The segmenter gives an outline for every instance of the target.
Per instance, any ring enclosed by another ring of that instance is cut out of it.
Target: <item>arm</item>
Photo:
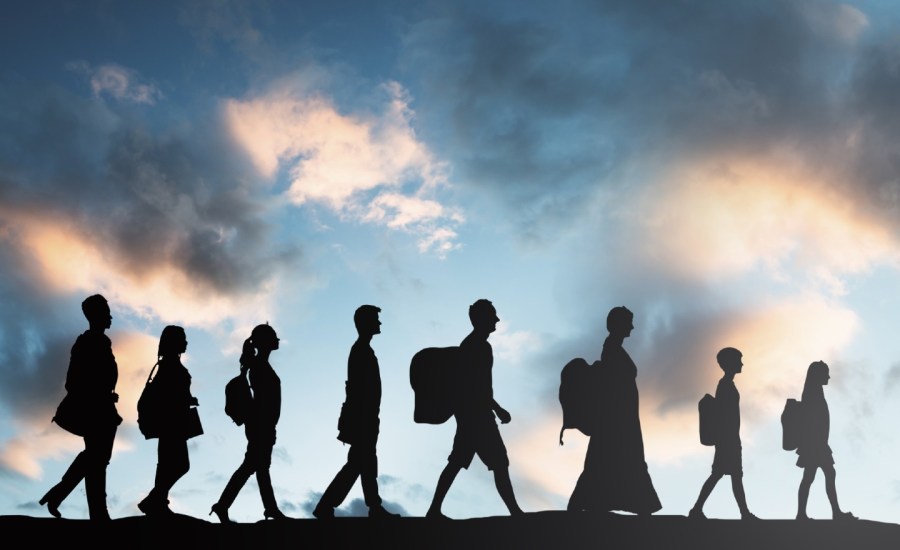
[[[506,424],[511,421],[511,417],[510,413],[503,408],[494,400],[492,402],[492,409],[502,424]]]

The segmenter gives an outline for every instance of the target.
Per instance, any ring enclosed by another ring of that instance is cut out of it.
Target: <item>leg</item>
[[[168,438],[164,437],[159,439],[158,450],[158,460],[154,487],[143,501],[137,507],[146,514],[163,513],[172,513],[168,506],[168,495],[172,487],[189,469],[189,458],[186,440],[181,438]]]
[[[65,499],[84,478],[89,468],[90,459],[86,450],[82,450],[75,458],[58,483],[51,488],[40,500],[40,504],[47,504],[50,514],[60,519],[61,515],[57,509]]]
[[[463,467],[452,462],[448,462],[444,469],[440,475],[432,502],[425,517],[442,517],[441,507],[444,499],[457,475]]]
[[[223,490],[218,501],[214,506],[214,511],[218,510],[223,511],[227,519],[227,511],[248,479],[255,471],[255,466],[251,451],[251,446],[248,440],[248,447],[242,462],[234,472]],[[222,519],[221,513],[216,512],[220,517]]]
[[[107,507],[106,496],[106,477],[107,467],[111,458],[117,427],[112,426],[100,429],[95,433],[85,437],[86,452],[88,456],[88,463],[85,475],[85,489],[88,505],[90,519],[106,520],[110,519]]]
[[[279,519],[284,517],[278,507],[274,494],[270,473],[272,451],[274,446],[275,440],[273,436],[271,439],[266,438],[254,445],[255,449],[254,456],[256,477],[264,510],[264,516]]]
[[[336,475],[326,489],[313,512],[313,514],[316,518],[323,519],[334,517],[334,509],[341,504],[355,483],[359,473],[356,464],[352,461],[348,454],[348,460]]]
[[[836,472],[833,465],[822,466],[823,473],[825,474],[826,489],[826,493],[832,508],[832,515],[834,519],[838,519],[843,518],[846,514],[840,510],[836,489]]]
[[[495,484],[500,495],[507,507],[511,515],[518,515],[523,513],[516,500],[510,479],[508,467],[506,468],[498,468],[494,470]]]
[[[810,488],[815,478],[817,467],[805,467],[798,492],[798,506],[797,519],[809,519],[807,515],[806,510]]]
[[[741,514],[742,519],[757,519],[755,515],[750,512],[746,502],[745,492],[742,481],[742,475],[736,474],[732,474],[731,477],[732,489]]]
[[[722,478],[722,474],[718,473],[714,473],[709,476],[702,486],[696,502],[689,513],[689,517],[696,517],[701,518],[705,517],[702,511],[704,505],[718,481]]]

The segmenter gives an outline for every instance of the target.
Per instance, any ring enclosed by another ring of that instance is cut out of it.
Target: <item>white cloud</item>
[[[420,251],[434,249],[444,253],[455,248],[456,233],[450,228],[465,220],[457,210],[441,204],[434,196],[437,190],[446,184],[446,165],[436,159],[427,146],[419,140],[412,126],[413,116],[407,93],[398,83],[390,82],[381,87],[388,99],[380,113],[342,114],[330,99],[296,81],[279,84],[264,96],[251,99],[225,101],[224,116],[234,138],[244,149],[260,173],[267,178],[274,178],[281,168],[291,177],[287,197],[295,206],[311,203],[323,205],[346,219],[380,225],[418,235]]]

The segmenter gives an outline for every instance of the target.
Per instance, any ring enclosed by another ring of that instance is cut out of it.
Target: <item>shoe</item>
[[[335,519],[334,509],[329,506],[324,506],[320,504],[313,510],[312,515],[316,518],[322,520]]]
[[[813,520],[809,516],[804,513],[805,514],[799,514],[796,516],[796,520],[801,521],[809,521]]]
[[[153,499],[149,495],[137,504],[138,509],[147,516],[157,516],[175,514],[168,506],[169,500],[164,501]]]
[[[285,520],[290,518],[278,509],[276,508],[274,509],[264,511],[264,518],[268,520],[268,519],[279,520]]]
[[[741,518],[742,520],[746,520],[753,521],[761,519],[749,511],[748,511],[741,513]]]
[[[847,520],[858,520],[859,518],[854,515],[850,511],[846,512],[840,512],[833,516],[833,520],[840,520],[838,521]]]
[[[384,518],[399,518],[400,514],[390,512],[380,505],[369,507],[368,517],[381,519]]]
[[[46,505],[49,513],[56,518],[59,519],[62,517],[58,509],[60,502],[51,499],[51,493],[54,491],[51,489],[40,499],[39,504],[42,505]]]
[[[228,512],[228,508],[218,503],[212,505],[209,515],[215,514],[221,523],[234,523],[229,517]]]
[[[707,518],[701,509],[697,508],[692,508],[689,512],[688,517],[691,519],[707,519]]]

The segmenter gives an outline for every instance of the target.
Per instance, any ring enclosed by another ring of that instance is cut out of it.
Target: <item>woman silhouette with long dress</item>
[[[797,451],[798,457],[796,465],[804,470],[798,492],[798,503],[797,520],[809,520],[806,510],[810,487],[815,478],[817,470],[821,469],[825,475],[826,493],[831,506],[833,519],[838,520],[858,519],[850,512],[844,512],[840,509],[836,489],[836,476],[832,451],[828,443],[830,426],[830,416],[828,406],[824,396],[824,385],[828,384],[830,374],[828,365],[820,360],[809,364],[801,398],[801,403],[804,425]]]
[[[191,408],[198,405],[198,401],[191,393],[191,376],[186,368],[181,362],[181,355],[186,351],[187,341],[184,329],[179,326],[169,325],[164,328],[161,334],[158,346],[157,372],[152,383],[164,408],[160,410],[160,432],[158,438],[158,459],[154,486],[148,494],[137,506],[145,515],[171,514],[168,497],[170,490],[177,481],[187,473],[190,467],[187,440],[195,434],[187,432],[190,422]]]
[[[280,417],[281,401],[281,388],[280,379],[269,362],[270,353],[279,348],[279,339],[274,329],[267,324],[256,326],[244,344],[240,362],[243,368],[249,368],[249,380],[253,395],[252,404],[247,420],[244,424],[247,446],[244,460],[233,474],[216,503],[212,506],[210,514],[216,514],[221,523],[232,523],[228,513],[229,508],[250,476],[255,473],[260,494],[264,507],[264,518],[280,520],[288,518],[278,508],[270,476],[271,457],[276,438],[276,426]]]
[[[570,498],[568,510],[612,511],[617,510],[647,516],[661,509],[661,505],[649,474],[645,458],[639,412],[639,397],[636,381],[637,367],[622,345],[633,329],[633,313],[623,306],[612,308],[607,317],[608,335],[604,343],[600,362],[593,364],[598,370],[600,413],[595,431],[590,439],[583,471]]]

